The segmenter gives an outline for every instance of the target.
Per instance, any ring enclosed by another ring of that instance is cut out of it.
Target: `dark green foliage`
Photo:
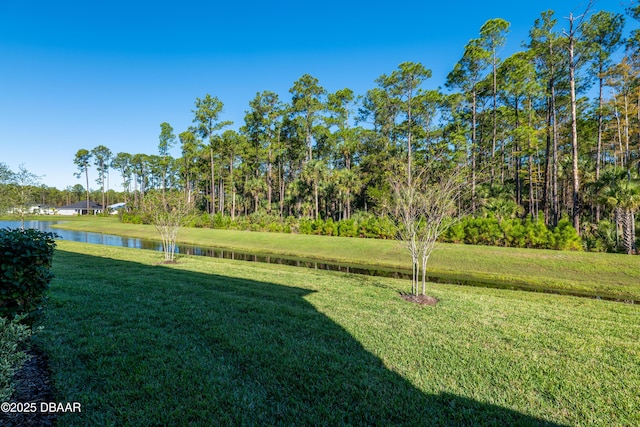
[[[562,218],[558,223],[558,225],[553,229],[552,240],[552,249],[563,250],[582,250],[583,248],[581,239],[573,226],[567,218]]]
[[[14,229],[0,229],[0,316],[12,318],[16,315],[26,315],[27,322],[31,323],[40,315],[43,309],[44,295],[53,277],[51,267],[55,245],[55,233],[44,232],[31,229],[22,230]]]
[[[526,248],[568,250],[582,250],[582,242],[569,220],[565,218],[561,219],[555,228],[549,229],[542,219],[535,220],[529,216],[525,219],[513,218],[498,219],[492,214],[486,217],[467,217],[452,226],[442,237],[442,241],[456,243],[462,243],[480,245]]]
[[[619,243],[620,237],[617,232],[615,223],[606,220],[602,220],[596,224],[589,223],[585,224],[582,237],[586,250],[593,252],[619,252]]]
[[[21,323],[22,317],[16,317],[10,321],[4,317],[0,317],[0,402],[5,402],[11,397],[15,385],[13,380],[15,371],[22,365],[27,358],[26,352],[20,350],[20,345],[26,341],[31,335],[31,328]]]
[[[297,218],[292,216],[282,219],[275,215],[259,212],[246,216],[237,217],[233,220],[228,216],[217,213],[213,215],[207,213],[195,214],[189,216],[185,223],[186,227],[260,231],[320,235],[331,236],[385,239],[394,239],[396,234],[396,227],[389,218],[376,216],[368,213],[356,213],[352,219],[335,221],[331,218],[324,219]],[[142,212],[125,212],[120,215],[122,223],[141,224],[151,224],[150,218]]]

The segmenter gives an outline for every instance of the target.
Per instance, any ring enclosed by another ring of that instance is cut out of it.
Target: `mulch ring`
[[[421,305],[425,305],[434,306],[439,302],[438,298],[426,295],[417,295],[406,293],[400,293],[400,296],[407,301]]]
[[[46,355],[37,347],[33,347],[26,351],[30,357],[15,374],[16,387],[9,403],[31,404],[35,403],[36,412],[0,412],[0,425],[8,427],[50,427],[55,426],[56,413],[40,412],[41,402],[54,402],[54,395],[50,380],[50,372]]]

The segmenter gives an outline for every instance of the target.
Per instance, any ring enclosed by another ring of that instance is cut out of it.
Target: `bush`
[[[151,224],[152,220],[150,216],[140,211],[122,211],[119,214],[120,221],[123,223],[140,224]]]
[[[447,242],[497,246],[545,249],[572,250],[582,250],[582,241],[568,219],[563,218],[552,231],[545,224],[542,218],[534,219],[530,216],[525,219],[511,218],[499,220],[491,214],[485,217],[466,217],[448,229],[442,236],[441,240]]]
[[[586,250],[596,252],[615,252],[617,248],[616,227],[614,223],[606,220],[601,220],[598,224],[587,223],[583,224],[584,230],[582,238]]]
[[[312,220],[311,220],[307,218],[301,218],[299,221],[299,225],[298,230],[300,234],[312,234]]]
[[[558,223],[558,224],[553,231],[552,240],[554,249],[563,250],[576,250],[578,251],[583,249],[583,247],[581,239],[577,232],[571,223],[568,218],[562,218]]]
[[[348,219],[346,220],[339,221],[338,226],[338,235],[342,237],[357,237],[358,231],[355,221],[352,219]]]
[[[27,359],[26,353],[20,349],[21,345],[31,336],[31,330],[28,326],[21,323],[22,317],[15,317],[12,321],[0,316],[0,402],[7,402],[11,396],[14,390],[13,378],[15,373]]]
[[[27,321],[31,323],[41,314],[43,309],[44,295],[53,277],[50,267],[52,263],[55,244],[55,233],[44,232],[31,229],[22,230],[14,229],[0,229],[0,316],[11,318],[17,315],[27,315]]]

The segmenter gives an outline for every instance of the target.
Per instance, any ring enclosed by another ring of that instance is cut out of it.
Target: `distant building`
[[[91,214],[95,215],[103,212],[103,208],[101,204],[95,202],[89,201],[89,208],[87,211],[87,202],[85,201],[75,203],[57,208],[58,215],[86,215]]]
[[[109,213],[114,215],[118,213],[121,209],[122,210],[126,208],[126,203],[124,202],[119,202],[121,203],[117,203],[110,205],[107,206],[107,209]]]
[[[30,205],[26,207],[17,207],[8,209],[7,213],[20,215],[24,214],[29,215],[54,215],[58,212],[55,207],[40,205]]]

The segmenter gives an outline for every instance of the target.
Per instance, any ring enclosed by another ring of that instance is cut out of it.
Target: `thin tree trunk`
[[[210,156],[211,178],[210,189],[211,193],[210,214],[215,214],[215,209],[216,211],[215,204],[215,169],[213,153],[213,149],[214,148],[210,147]]]
[[[476,129],[476,119],[477,121],[476,113],[476,89],[474,85],[472,96],[472,125],[471,148],[471,205],[472,213],[475,214],[476,210],[476,136],[477,138]]]
[[[603,122],[602,107],[603,109],[603,72],[601,65],[598,73],[599,77],[599,98],[597,120],[598,118],[597,143],[595,167],[595,180],[598,181],[600,177],[600,173],[602,154],[602,144]],[[595,220],[597,224],[600,220],[600,203],[596,203],[595,210]]]
[[[89,187],[88,170],[88,166],[85,166],[86,184],[86,204],[87,214],[89,214],[90,205],[89,200]]]
[[[518,205],[522,205],[522,192],[520,174],[521,164],[521,160],[519,142],[519,138],[516,136],[515,141],[515,172],[516,194],[516,201]],[[515,121],[516,135],[518,134],[517,131],[519,127],[519,117],[518,100],[516,97],[515,106]]]

